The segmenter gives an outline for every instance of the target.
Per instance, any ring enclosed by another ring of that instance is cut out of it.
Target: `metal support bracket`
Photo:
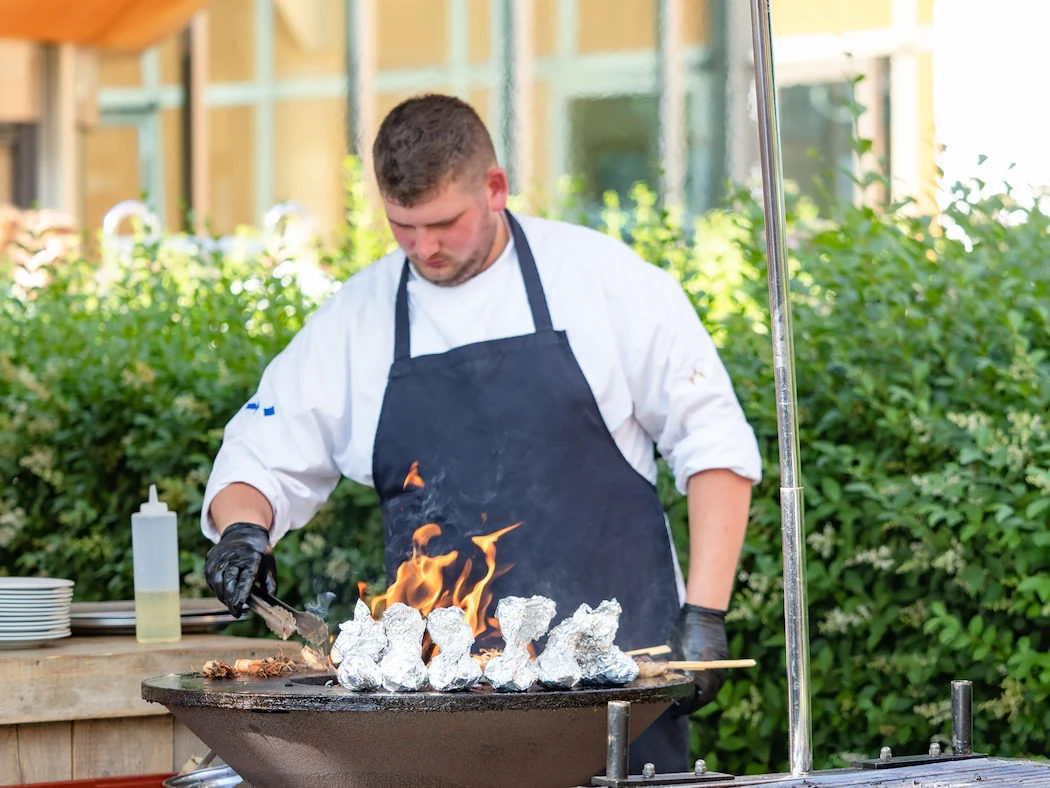
[[[987,755],[973,752],[972,697],[972,682],[965,680],[956,680],[951,683],[952,698],[952,751],[942,753],[939,744],[931,744],[930,753],[922,755],[897,757],[893,756],[889,747],[883,747],[879,758],[856,760],[850,764],[855,768],[873,770],[881,770],[936,763],[983,758]]]
[[[607,708],[608,737],[606,775],[592,779],[592,785],[601,788],[627,788],[631,786],[685,786],[732,780],[734,775],[707,771],[704,761],[697,761],[694,772],[668,773],[657,775],[653,764],[646,764],[642,775],[629,776],[630,722],[630,701],[609,701]]]
[[[881,770],[945,762],[985,758],[983,754],[973,753],[966,755],[954,755],[950,753],[944,753],[940,755],[923,755],[896,757],[889,760],[875,759],[869,759],[853,761],[851,765],[856,768],[871,770]]]
[[[699,785],[714,782],[730,781],[734,779],[734,775],[714,772],[706,772],[700,775],[690,772],[668,773],[648,777],[636,775],[621,779],[602,777],[592,778],[592,785],[607,788],[628,788],[628,786],[684,786]]]

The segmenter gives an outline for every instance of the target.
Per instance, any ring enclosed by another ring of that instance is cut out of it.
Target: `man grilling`
[[[508,182],[483,123],[470,106],[451,96],[427,95],[402,102],[383,120],[373,147],[375,174],[390,227],[399,249],[352,275],[266,368],[255,396],[230,420],[206,490],[201,529],[216,544],[207,555],[206,576],[213,593],[238,617],[254,584],[277,591],[272,546],[290,529],[304,527],[343,476],[376,488],[383,510],[388,581],[410,553],[412,532],[430,519],[450,523],[461,541],[521,522],[499,541],[499,563],[514,566],[492,583],[493,599],[540,594],[556,600],[559,621],[580,606],[616,597],[623,609],[617,642],[624,650],[670,643],[677,658],[709,660],[728,657],[724,620],[746,526],[752,485],[760,479],[759,449],[714,346],[678,282],[610,236],[571,224],[512,214],[506,209]],[[664,772],[684,769],[688,758],[688,713],[713,700],[726,677],[720,670],[695,673],[696,697],[669,710],[632,745],[632,772],[648,760]],[[679,491],[688,495],[690,554],[688,583],[683,582],[657,491],[654,446],[671,466]],[[406,484],[415,464],[425,484]]]

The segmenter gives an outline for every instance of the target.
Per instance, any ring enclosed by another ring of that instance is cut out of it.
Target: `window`
[[[569,174],[582,179],[585,199],[596,207],[600,206],[605,191],[615,192],[625,201],[636,182],[644,182],[654,189],[658,186],[659,149],[658,130],[658,99],[652,95],[613,96],[572,100],[569,112],[571,131]]]
[[[854,184],[851,178],[854,168],[853,87],[851,83],[843,81],[793,85],[779,89],[779,102],[784,176],[786,181],[794,183],[801,194],[812,199],[825,212],[832,201],[852,201]]]

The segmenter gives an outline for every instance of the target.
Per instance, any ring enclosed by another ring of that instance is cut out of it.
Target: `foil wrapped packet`
[[[338,662],[337,681],[341,686],[354,691],[370,691],[380,688],[382,681],[379,661],[388,647],[388,640],[383,622],[374,620],[367,605],[359,599],[354,610],[354,618],[339,625],[340,632],[332,648],[332,662]]]
[[[503,652],[489,661],[484,670],[484,674],[490,685],[498,691],[526,692],[538,677],[538,670],[528,649],[529,644],[545,634],[556,612],[556,606],[553,600],[535,595],[529,598],[511,596],[501,599],[496,608],[495,616],[500,625],[505,644]]]
[[[581,605],[573,615],[573,619],[578,623],[580,633],[575,656],[582,673],[580,684],[598,686],[621,685],[629,683],[637,678],[639,670],[636,661],[614,644],[622,608],[616,599],[604,601],[593,611],[587,604]]]
[[[426,622],[418,610],[402,603],[395,603],[386,610],[383,617],[383,622],[389,642],[388,648],[380,664],[383,687],[392,692],[403,692],[418,691],[426,687],[428,680],[427,670],[422,658],[422,641],[426,628]]]
[[[570,689],[580,682],[583,672],[576,658],[576,654],[581,635],[579,622],[572,616],[562,621],[550,631],[545,647],[536,662],[539,682],[545,687],[552,689]]]
[[[456,606],[433,610],[427,620],[427,628],[433,641],[440,651],[431,661],[427,671],[432,689],[443,692],[467,690],[476,685],[482,676],[482,668],[471,656],[471,648],[475,640],[470,624],[464,619],[464,611]]]

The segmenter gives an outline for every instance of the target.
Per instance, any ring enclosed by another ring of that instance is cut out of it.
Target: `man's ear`
[[[494,212],[499,212],[505,209],[509,193],[509,182],[505,170],[497,166],[489,167],[485,175],[485,190],[490,210]]]

